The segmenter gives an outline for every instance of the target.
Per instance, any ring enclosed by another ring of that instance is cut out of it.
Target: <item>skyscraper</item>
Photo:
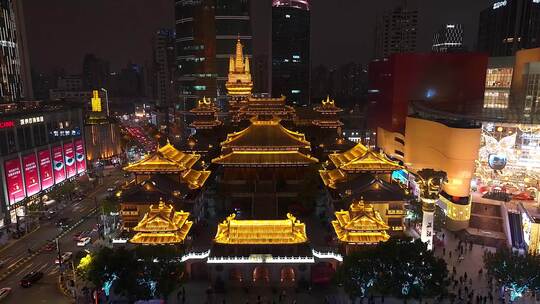
[[[154,37],[154,68],[153,66],[154,74],[154,96],[156,100],[156,105],[161,108],[166,107],[174,103],[175,99],[173,79],[174,80],[175,63],[174,52],[174,41],[175,35],[174,31],[167,29],[162,29],[157,31]]]
[[[21,36],[18,32],[17,25],[17,19],[15,15],[15,3],[10,0],[0,1],[0,8],[1,12],[0,21],[0,55],[1,59],[0,70],[0,102],[12,102],[20,99],[24,97],[23,70],[20,49],[23,46],[18,43]]]
[[[290,102],[302,105],[306,105],[310,103],[310,46],[310,8],[307,0],[273,0],[272,7],[272,95],[275,96],[285,95]]]
[[[437,52],[447,52],[462,51],[466,49],[463,43],[463,36],[464,32],[462,24],[445,24],[434,34],[432,46],[432,51]]]
[[[184,109],[190,109],[194,105],[196,100],[204,97],[217,98],[221,106],[226,100],[226,92],[225,83],[227,79],[229,59],[235,49],[237,38],[240,38],[244,46],[244,56],[251,58],[251,32],[249,0],[176,0],[176,42],[178,74],[177,82],[178,92],[181,104]]]
[[[503,0],[495,3],[481,12],[480,17],[478,37],[478,51],[486,52],[493,56],[511,56],[521,49],[535,48],[540,46],[540,1],[536,0]]]
[[[110,70],[108,62],[102,59],[97,57],[93,54],[86,54],[83,60],[83,72],[82,76],[83,84],[83,89],[87,90],[91,90],[103,88],[107,87],[109,83],[108,79]]]
[[[377,58],[387,57],[392,53],[415,52],[417,47],[418,10],[409,8],[405,5],[398,7],[391,11],[386,12],[378,21],[376,27],[376,31],[375,54]]]

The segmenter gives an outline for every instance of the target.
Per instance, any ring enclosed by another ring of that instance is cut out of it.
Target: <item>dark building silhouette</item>
[[[85,90],[92,90],[101,88],[105,88],[109,85],[108,81],[110,72],[109,62],[97,57],[93,54],[86,54],[83,61],[83,70],[82,74],[83,88]]]
[[[492,56],[510,56],[515,54],[517,50],[524,49],[535,48],[540,46],[540,2],[535,0],[507,0],[494,3],[493,6],[487,8],[480,13],[478,40],[478,51],[489,53]]]
[[[376,58],[380,58],[387,57],[394,53],[413,52],[417,50],[417,41],[418,19],[419,12],[415,9],[408,7],[406,1],[405,4],[399,6],[394,9],[383,14],[383,16],[377,20],[375,32],[375,54]]]
[[[254,85],[253,90],[254,93],[269,93],[270,85],[269,57],[268,54],[261,54],[253,58],[252,65],[252,73],[253,81]]]
[[[275,96],[285,95],[290,102],[302,105],[310,104],[310,14],[308,1],[302,0],[273,0],[272,6],[272,95]]]
[[[176,68],[174,50],[174,41],[175,35],[174,31],[167,29],[162,29],[157,31],[154,37],[153,72],[152,86],[153,90],[153,96],[158,107],[166,107],[175,103],[174,84],[174,73]]]
[[[176,60],[178,68],[177,84],[179,100],[183,108],[187,110],[193,107],[196,100],[204,97],[217,98],[220,105],[226,101],[226,94],[225,83],[227,79],[229,58],[235,49],[236,41],[239,36],[244,46],[244,53],[247,57],[251,57],[252,51],[249,0],[203,0],[199,1],[185,0],[176,0]]]

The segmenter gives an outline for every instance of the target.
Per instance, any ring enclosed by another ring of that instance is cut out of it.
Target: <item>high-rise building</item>
[[[462,51],[466,49],[463,43],[463,38],[464,32],[462,24],[445,24],[433,35],[432,51],[437,52],[449,52]]]
[[[156,105],[159,107],[166,107],[173,104],[175,100],[174,87],[174,73],[175,69],[174,46],[174,41],[175,35],[174,31],[166,29],[157,30],[154,40],[154,96],[156,100]]]
[[[249,0],[176,0],[176,60],[178,68],[177,87],[181,105],[186,110],[192,108],[196,100],[206,97],[217,98],[220,105],[223,105],[226,100],[226,92],[225,83],[227,79],[229,59],[235,49],[236,39],[240,38],[244,46],[244,53],[246,57],[251,57],[251,32]]]
[[[107,87],[108,83],[109,73],[109,63],[102,59],[97,57],[93,54],[86,54],[83,60],[83,71],[82,75],[83,85],[83,89],[88,90],[92,90]]]
[[[405,5],[398,7],[391,11],[386,12],[378,21],[376,27],[376,31],[375,56],[378,58],[387,57],[393,53],[414,52],[417,48],[417,37],[418,17],[419,13],[418,10],[409,8]]]
[[[492,56],[511,56],[521,49],[535,48],[540,46],[540,1],[534,0],[503,0],[495,3],[490,7],[482,11],[480,15],[478,38],[478,51],[489,53]]]
[[[10,0],[8,1],[0,1],[0,8],[1,12],[0,21],[0,55],[2,59],[0,66],[0,102],[12,102],[24,98],[23,70],[25,68],[22,64],[20,49],[23,46],[19,44],[20,35],[17,28],[17,18],[15,14],[15,6],[20,7]]]
[[[34,99],[33,91],[32,78],[31,74],[30,65],[28,45],[26,37],[26,30],[24,18],[23,5],[23,1],[14,1],[14,7],[16,25],[17,33],[17,45],[20,56],[21,74],[22,83],[23,87],[23,97],[27,99]]]
[[[310,104],[310,69],[311,65],[310,58],[310,7],[307,0],[273,0],[272,7],[272,95],[278,97],[282,95],[286,96],[289,101],[296,104],[305,105]]]

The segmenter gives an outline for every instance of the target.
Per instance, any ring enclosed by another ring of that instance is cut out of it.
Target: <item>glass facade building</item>
[[[16,25],[16,20],[13,1],[10,0],[6,1],[0,1],[0,8],[1,12],[0,21],[0,54],[1,58],[0,71],[0,102],[12,102],[20,99],[24,96],[23,89],[23,83],[21,73],[21,69],[22,69],[18,43],[18,35]]]
[[[274,0],[272,4],[272,95],[276,97],[283,95],[292,103],[302,105],[306,105],[310,103],[310,69],[311,65],[310,58],[310,19],[309,2],[300,0]]]
[[[227,78],[229,58],[234,52],[237,38],[240,37],[244,46],[244,54],[250,58],[252,53],[250,9],[249,0],[176,0],[176,60],[178,68],[177,81],[177,86],[180,105],[185,110],[191,109],[194,105],[196,100],[205,97],[215,98],[219,101],[226,100],[226,94],[225,83]]]

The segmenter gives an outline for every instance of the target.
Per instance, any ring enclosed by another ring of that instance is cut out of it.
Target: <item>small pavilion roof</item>
[[[374,210],[372,205],[368,204],[364,204],[363,200],[361,200],[351,204],[348,211],[343,211],[343,210],[335,212],[336,220],[332,221],[332,225],[339,240],[346,243],[365,244],[375,244],[379,242],[387,241],[390,237],[386,231],[390,228],[383,220],[378,212]]]
[[[330,154],[329,157],[335,166],[335,167],[346,171],[359,172],[391,172],[405,168],[396,162],[391,160],[382,152],[377,152],[369,149],[359,142],[356,146],[346,152]]]
[[[234,166],[247,166],[268,167],[291,166],[302,166],[317,163],[318,159],[298,151],[271,151],[273,152],[265,151],[233,151],[229,153],[213,159],[212,162],[223,165]]]
[[[158,148],[147,156],[138,161],[128,165],[123,169],[129,172],[158,173],[178,173],[186,170],[190,168],[200,159],[200,155],[196,154],[190,154],[184,153],[178,150],[167,141],[167,144]]]
[[[326,114],[334,114],[342,111],[344,110],[340,108],[335,105],[335,101],[329,97],[329,94],[326,99],[326,100],[323,99],[320,104],[316,105],[314,108],[315,111]]]
[[[214,241],[220,244],[250,244],[254,245],[267,244],[299,244],[307,242],[306,228],[304,223],[302,223],[290,214],[287,214],[287,219],[275,220],[239,220],[235,219],[235,214],[231,214],[226,220],[219,224]]]

